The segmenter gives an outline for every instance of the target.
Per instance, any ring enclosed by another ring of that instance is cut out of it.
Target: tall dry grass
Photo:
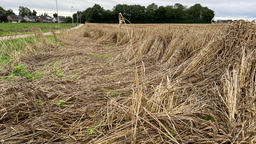
[[[218,27],[212,26],[207,26],[199,30],[194,27],[186,27],[173,28],[167,25],[162,27],[153,27],[142,29],[135,29],[133,36],[130,40],[125,28],[120,32],[114,29],[112,25],[101,27],[94,24],[89,36],[96,39],[98,43],[107,42],[117,42],[117,45],[124,47],[124,51],[117,56],[112,62],[125,61],[127,66],[138,62],[142,72],[138,72],[139,76],[135,75],[135,79],[132,97],[123,97],[111,99],[108,104],[101,113],[105,115],[104,124],[109,132],[100,138],[95,139],[90,142],[95,143],[193,143],[256,143],[255,119],[255,69],[256,63],[255,59],[256,37],[256,28],[253,22],[239,21],[239,22]],[[147,77],[143,63],[148,62],[152,64],[160,65],[164,69],[153,77]],[[115,39],[116,35],[120,35],[120,40]],[[128,44],[132,41],[132,45]],[[135,84],[139,81],[139,85]]]

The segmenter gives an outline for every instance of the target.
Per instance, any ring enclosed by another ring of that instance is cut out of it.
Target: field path
[[[24,35],[18,35],[6,36],[0,37],[0,41],[5,40],[11,39],[24,38],[28,37],[35,36],[34,34],[26,34]],[[69,29],[67,29],[67,31],[77,29],[83,26],[85,24],[81,24],[77,26]],[[51,32],[45,32],[47,33],[43,33],[43,35],[50,35],[53,33]],[[59,30],[54,33],[60,33],[60,30]]]

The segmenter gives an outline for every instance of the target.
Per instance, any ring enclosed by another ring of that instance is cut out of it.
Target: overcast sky
[[[85,10],[86,8],[91,7],[95,4],[99,4],[106,9],[112,10],[113,6],[120,4],[129,4],[127,5],[139,4],[145,6],[147,6],[152,3],[156,3],[159,6],[173,5],[176,3],[180,3],[185,6],[189,7],[199,2],[202,6],[206,6],[211,9],[215,11],[215,20],[220,19],[246,19],[251,20],[256,19],[256,0],[178,0],[180,1],[174,0],[58,0],[59,15],[66,16],[71,16],[71,6],[73,6],[72,12],[81,11]],[[5,9],[9,9],[9,8],[13,9],[16,14],[18,14],[18,6],[24,6],[37,11],[37,14],[47,13],[52,16],[52,14],[56,12],[56,0],[0,0],[0,5]]]

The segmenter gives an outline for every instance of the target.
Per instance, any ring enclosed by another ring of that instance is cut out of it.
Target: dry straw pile
[[[140,29],[136,29],[131,39],[124,29],[119,40],[115,39],[118,32],[102,28],[97,34],[92,30],[92,35],[100,42],[105,42],[110,40],[118,45],[126,45],[125,50],[114,59],[113,63],[117,61],[124,60],[127,65],[138,63],[142,70],[138,72],[140,76],[135,76],[135,85],[132,98],[122,97],[109,101],[105,111],[101,113],[106,114],[104,123],[110,131],[102,137],[94,140],[95,143],[119,142],[150,143],[161,143],[165,142],[174,143],[233,143],[237,142],[248,143],[256,143],[256,138],[255,123],[256,75],[255,71],[256,61],[255,57],[256,55],[256,28],[254,22],[239,21],[239,22],[227,25],[217,28],[213,26],[206,27],[202,30],[192,29],[185,27],[179,29],[166,26],[158,28]],[[144,63],[150,63],[153,65],[160,65],[163,69],[152,77],[145,76],[151,71],[145,72]],[[155,83],[161,81],[157,86]],[[97,36],[100,32],[101,37]],[[135,62],[131,59],[136,59]]]
[[[134,25],[125,27],[122,20],[120,25],[113,25],[87,24],[82,34],[77,31],[73,33],[63,35],[62,38],[55,38],[63,41],[71,46],[65,50],[67,54],[52,55],[65,58],[62,66],[58,67],[62,71],[67,71],[79,67],[81,71],[77,81],[66,78],[57,80],[46,78],[33,82],[29,81],[26,85],[21,86],[15,83],[0,86],[0,138],[5,142],[32,142],[101,143],[256,143],[256,126],[255,121],[256,101],[256,28],[254,22],[241,21],[226,25],[209,25],[205,26],[197,25],[180,26],[176,25]],[[93,54],[87,54],[97,52],[116,55],[114,59],[102,61],[93,60]],[[92,42],[79,52],[77,47],[84,45],[84,41],[76,41],[75,34],[82,39]],[[65,100],[68,107],[61,109],[55,105],[60,98]],[[99,48],[103,44],[111,44],[116,46],[109,48]],[[54,71],[50,70],[44,75],[50,75]],[[44,105],[38,105],[39,101],[43,101]],[[128,90],[132,94],[125,94]],[[117,98],[115,92],[119,92]],[[90,66],[93,61],[95,65]]]

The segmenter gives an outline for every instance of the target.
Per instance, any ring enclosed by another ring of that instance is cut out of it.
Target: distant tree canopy
[[[37,14],[38,13],[34,10],[33,9],[32,16],[36,16]]]
[[[0,14],[5,14],[5,9],[2,9],[4,8],[0,6]]]
[[[26,15],[32,15],[32,13],[30,9],[26,7],[22,6],[19,6],[18,12],[19,10],[19,15],[23,17]]]
[[[12,9],[8,9],[7,11],[6,9],[6,13],[7,17],[9,15],[16,15],[13,11]]]
[[[73,16],[68,18],[68,22],[72,21],[72,17],[74,22],[80,21],[80,19],[82,23],[86,22],[99,23],[118,23],[118,14],[121,13],[127,19],[133,23],[210,23],[215,16],[214,11],[206,7],[201,6],[201,4],[196,4],[188,8],[180,3],[173,4],[175,5],[159,6],[153,3],[145,7],[146,6],[136,5],[118,4],[114,6],[112,10],[106,10],[98,4],[96,4],[92,7],[90,7],[83,11],[77,11],[77,13],[74,13]],[[19,10],[19,15],[23,17],[26,15],[31,15],[36,16],[37,14],[36,10],[31,11],[28,7],[20,6],[18,10]],[[0,15],[15,15],[12,9],[5,10],[0,5]],[[46,12],[40,16],[49,16]],[[57,13],[53,13],[53,17],[57,17]]]
[[[69,15],[67,18],[66,16],[65,23],[72,23],[72,19]]]
[[[47,16],[45,17],[49,16],[48,13],[44,13],[43,16]]]
[[[54,12],[53,17],[57,17],[57,13],[55,13]]]
[[[129,20],[133,23],[210,23],[212,19],[213,19],[215,15],[213,10],[209,9],[208,7],[204,7],[199,4],[196,4],[188,8],[180,3],[173,4],[175,5],[159,6],[153,3],[145,7],[146,6],[136,5],[119,4],[114,6],[112,10],[106,10],[98,4],[96,4],[92,7],[90,7],[85,10],[81,12],[81,22],[104,23],[118,23],[118,14],[121,13],[125,18]],[[74,21],[76,21],[77,15],[76,12],[73,16]]]

